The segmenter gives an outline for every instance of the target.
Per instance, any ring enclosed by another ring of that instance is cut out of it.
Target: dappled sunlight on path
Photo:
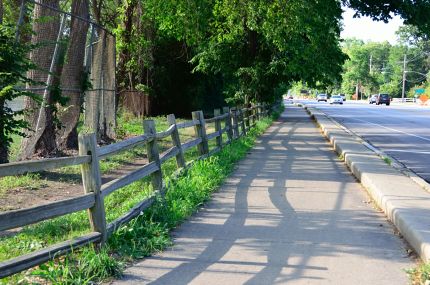
[[[261,284],[285,283],[290,284],[407,284],[407,278],[402,269],[412,266],[410,260],[404,254],[402,241],[393,235],[391,227],[382,216],[364,202],[368,200],[364,191],[336,156],[302,108],[289,107],[282,116],[260,139],[245,159],[241,161],[233,174],[202,210],[173,233],[175,245],[159,255],[146,259],[127,270],[124,279],[113,284],[140,284],[144,283],[161,284]]]

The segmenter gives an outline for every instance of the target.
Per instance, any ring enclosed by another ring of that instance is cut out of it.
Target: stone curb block
[[[381,208],[403,236],[425,262],[430,261],[430,194],[423,189],[411,179],[392,167],[386,164],[379,156],[363,145],[359,139],[346,132],[324,114],[313,108],[303,106],[314,120],[315,120],[338,154],[342,157],[352,173],[361,183],[367,190],[376,203]]]

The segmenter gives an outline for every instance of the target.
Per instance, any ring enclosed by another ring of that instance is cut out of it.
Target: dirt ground
[[[80,175],[70,174],[63,174],[55,172],[42,172],[41,175],[42,183],[41,187],[34,188],[30,185],[23,187],[8,190],[6,193],[0,196],[0,213],[2,212],[23,209],[50,203],[57,201],[64,200],[79,196],[83,194],[83,189]],[[102,184],[106,183],[147,164],[147,158],[142,158],[126,164],[121,167],[102,176]]]

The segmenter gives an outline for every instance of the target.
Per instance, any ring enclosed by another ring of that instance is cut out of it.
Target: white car
[[[322,92],[322,94],[318,94],[317,96],[317,100],[318,102],[322,101],[327,102],[327,94],[323,94]]]
[[[329,101],[330,104],[343,104],[343,98],[339,95],[332,95]]]

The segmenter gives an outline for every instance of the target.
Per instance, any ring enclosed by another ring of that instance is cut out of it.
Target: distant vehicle
[[[339,93],[341,94],[337,94],[344,100],[342,101],[346,101],[346,97],[345,94]]]
[[[309,91],[305,89],[301,89],[300,92],[301,95],[304,96],[308,96],[309,95]]]
[[[292,100],[293,98],[293,96],[292,95],[288,95],[287,98],[288,100]]]
[[[369,104],[371,104],[376,103],[377,99],[378,94],[377,96],[377,94],[373,94],[369,99]]]
[[[376,105],[385,104],[388,106],[390,105],[390,102],[391,100],[389,95],[385,93],[379,93],[376,100]]]
[[[317,96],[317,100],[318,102],[322,101],[327,102],[327,94],[321,93],[323,94],[318,94]]]
[[[335,95],[331,96],[331,97],[329,101],[330,104],[341,104],[342,106],[343,102],[343,98],[339,95]]]

